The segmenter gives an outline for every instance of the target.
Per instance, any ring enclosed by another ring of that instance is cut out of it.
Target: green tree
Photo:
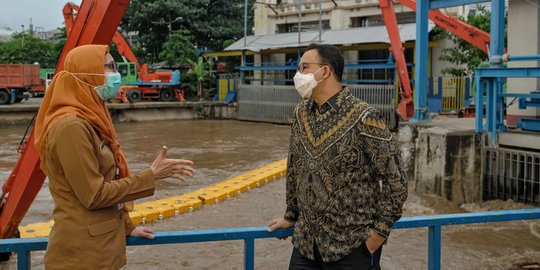
[[[223,41],[232,39],[236,40],[243,36],[244,0],[193,0],[189,1],[173,0],[132,0],[121,25],[127,31],[138,31],[140,44],[138,49],[140,60],[151,63],[163,60],[160,54],[168,36],[176,29],[186,29],[190,31],[195,45],[199,48],[210,49],[219,51],[223,49]],[[249,0],[248,29],[252,29],[253,21],[253,12],[252,7],[256,0]]]
[[[488,60],[488,55],[478,48],[460,38],[445,30],[439,28],[433,32],[435,32],[435,38],[437,39],[448,38],[456,45],[451,48],[442,49],[442,54],[439,59],[440,60],[454,64],[454,66],[442,70],[442,73],[446,75],[459,76],[465,76],[472,75],[477,66],[481,63]],[[488,33],[490,32],[490,26],[491,14],[489,10],[482,6],[477,6],[477,11],[474,13],[470,12],[466,18],[460,17],[459,19]],[[505,30],[505,45],[506,43],[506,28]]]
[[[43,67],[54,67],[56,64],[57,55],[55,58],[54,48],[54,44],[50,42],[31,36],[25,33],[13,34],[13,38],[10,42],[0,43],[0,63],[5,63],[12,64],[16,63],[29,64],[38,63]]]
[[[199,57],[197,61],[198,62],[191,61],[193,60],[188,60],[191,65],[191,69],[192,73],[195,77],[197,80],[197,96],[199,101],[203,99],[203,85],[204,81],[210,79],[211,73],[212,75],[212,70],[213,62],[210,60],[204,61],[203,57]]]
[[[182,63],[187,63],[196,57],[196,50],[195,46],[193,42],[193,38],[188,31],[183,29],[181,30],[177,30],[172,32],[167,39],[167,40],[163,45],[163,49],[159,55],[160,59],[164,60],[168,65],[173,66],[177,66]]]

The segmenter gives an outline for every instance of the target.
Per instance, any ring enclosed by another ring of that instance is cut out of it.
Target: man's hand
[[[155,236],[151,233],[155,231],[154,230],[148,227],[144,226],[137,226],[129,235],[129,236],[134,237],[144,237],[148,239],[153,239],[154,237]]]
[[[161,179],[171,177],[184,181],[184,176],[192,176],[195,171],[191,166],[193,162],[189,160],[179,159],[170,159],[166,157],[168,150],[166,146],[163,146],[159,155],[154,161],[151,166],[152,171],[156,179]]]
[[[368,250],[371,254],[375,253],[384,242],[386,239],[386,238],[380,235],[375,231],[373,229],[369,229],[370,233],[370,237],[365,241],[366,246]]]
[[[272,232],[276,230],[277,229],[286,229],[291,227],[294,226],[294,223],[287,220],[283,218],[279,218],[271,221],[269,225],[268,232]],[[283,240],[287,239],[287,237],[279,237],[279,239]]]

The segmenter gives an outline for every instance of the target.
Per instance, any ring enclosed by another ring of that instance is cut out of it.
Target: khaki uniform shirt
[[[320,108],[311,101],[303,101],[296,107],[293,121],[287,169],[286,211],[285,219],[296,222],[292,245],[304,256],[313,260],[315,243],[324,262],[336,261],[346,256],[354,249],[359,247],[369,236],[370,228],[387,238],[394,222],[400,218],[403,204],[407,196],[407,183],[404,172],[401,168],[398,149],[392,140],[392,136],[379,116],[378,112],[366,103],[352,96],[348,89],[343,89]]]
[[[103,144],[99,136],[88,122],[75,116],[67,116],[59,121],[50,131],[46,139],[45,148],[45,172],[49,179],[49,188],[54,201],[54,224],[51,231],[44,260],[46,269],[118,269],[126,264],[126,237],[135,227],[131,222],[127,213],[121,207],[121,203],[153,195],[155,178],[150,168],[126,178],[115,180],[116,166],[114,155],[107,145]]]

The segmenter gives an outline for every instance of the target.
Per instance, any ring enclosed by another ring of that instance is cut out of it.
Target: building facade
[[[301,30],[298,35],[299,47],[305,46],[302,33],[319,32],[320,38],[312,41],[317,42],[325,41],[321,39],[326,31],[353,29],[357,28],[376,29],[380,32],[386,32],[383,19],[378,0],[263,0],[256,3],[254,13],[254,36],[260,36],[277,35],[289,33],[297,33]],[[388,42],[372,42],[368,39],[360,41],[354,44],[347,43],[339,44],[339,37],[332,42],[342,45],[346,63],[355,64],[365,61],[386,61],[390,55]],[[442,76],[441,70],[448,66],[447,62],[437,61],[443,49],[452,46],[449,41],[441,40],[430,43],[430,51],[429,68],[431,76]],[[255,66],[259,63],[287,63],[298,60],[298,53],[292,50],[282,53],[263,53],[255,54],[254,58]],[[371,70],[349,71],[345,72],[345,79],[357,80],[372,79],[368,81],[377,81],[384,78],[393,79],[393,73],[383,70]],[[416,19],[416,13],[395,1],[395,9],[397,20],[400,25],[414,24]],[[447,14],[454,16],[465,16],[469,12],[474,12],[474,7],[467,6],[444,9]],[[414,39],[405,42],[405,56],[408,63],[414,63]],[[261,73],[255,72],[254,77],[258,77]]]

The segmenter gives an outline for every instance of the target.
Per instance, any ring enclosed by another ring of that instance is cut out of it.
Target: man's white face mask
[[[309,73],[305,74],[299,71],[298,70],[293,79],[295,87],[300,96],[305,99],[309,99],[311,97],[313,89],[314,89],[321,80],[320,81],[316,81],[314,75],[324,68],[324,66],[320,68],[320,69],[313,73]]]

